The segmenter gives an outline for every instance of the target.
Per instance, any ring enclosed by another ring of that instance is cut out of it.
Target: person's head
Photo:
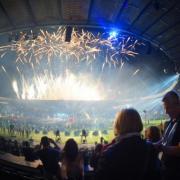
[[[158,127],[154,126],[152,126],[148,127],[145,131],[145,138],[148,140],[152,142],[156,142],[160,140],[161,136],[160,129]]]
[[[125,134],[130,133],[140,133],[142,131],[143,127],[142,121],[140,116],[138,112],[134,109],[133,108],[130,108],[126,109],[122,109],[118,114],[117,112],[116,118],[114,124],[114,133],[116,136]]]
[[[40,145],[44,146],[42,147],[45,148],[46,148],[50,146],[49,138],[47,136],[43,136],[41,139]]]
[[[100,143],[103,144],[104,142],[104,138],[102,137],[100,137]]]
[[[179,98],[178,94],[174,91],[169,91],[169,92],[165,94],[162,100],[164,104],[164,108],[166,113],[167,114],[172,118],[176,118],[179,114],[180,110],[179,112],[179,107],[180,103],[179,102]]]
[[[66,159],[71,160],[69,161],[74,161],[78,155],[78,146],[76,142],[73,138],[71,138],[66,141],[63,151],[64,149],[64,152]]]

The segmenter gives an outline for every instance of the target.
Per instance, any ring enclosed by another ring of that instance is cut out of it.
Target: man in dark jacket
[[[45,172],[45,175],[47,179],[53,179],[54,175],[55,177],[59,177],[60,169],[59,163],[60,159],[60,149],[54,141],[46,136],[43,136],[41,139],[40,148],[41,148],[37,153],[37,155],[41,161],[42,161]],[[54,148],[50,146],[50,143],[54,145]]]
[[[162,172],[164,180],[171,180],[171,179],[175,180],[179,180],[180,178],[180,106],[179,97],[177,93],[173,91],[169,91],[171,92],[166,93],[162,100],[164,104],[164,108],[166,112],[166,114],[168,114],[170,118],[170,120],[165,131],[161,140],[158,144],[159,144],[159,150],[163,152],[162,158],[163,170]]]

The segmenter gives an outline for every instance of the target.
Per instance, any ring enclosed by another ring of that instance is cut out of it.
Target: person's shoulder
[[[48,149],[49,151],[50,152],[55,154],[59,154],[60,152],[60,148],[52,148],[52,147]]]
[[[60,150],[60,148],[53,147],[49,147],[48,150],[48,151],[55,152],[59,152]]]
[[[103,151],[102,156],[110,157],[117,151],[119,151],[120,147],[121,149],[120,143],[113,143],[115,144],[111,144],[111,145],[107,147],[107,149]]]
[[[38,149],[40,150],[35,151],[36,155],[41,156],[43,153],[44,152],[43,149]]]
[[[155,147],[152,142],[144,140],[145,145],[148,152],[152,154],[156,154],[157,151]]]
[[[121,152],[119,151],[123,152],[132,148],[134,147],[132,146],[136,146],[136,148],[144,148],[145,150],[146,146],[146,141],[139,136],[132,136],[134,137],[129,137],[119,141],[120,142],[117,142],[110,147],[112,148],[108,150],[112,151],[117,152],[115,151]]]

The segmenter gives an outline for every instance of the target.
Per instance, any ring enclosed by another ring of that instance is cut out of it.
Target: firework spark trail
[[[66,74],[65,76],[61,75],[57,77],[54,77],[54,75],[48,72],[40,76],[35,75],[32,79],[28,80],[26,79],[24,75],[21,75],[22,91],[21,93],[19,89],[16,81],[13,81],[12,84],[14,90],[18,98],[23,99],[38,99],[55,100],[59,99],[68,100],[103,100],[105,96],[99,93],[102,89],[102,85],[98,82],[95,82],[91,81],[90,83],[90,78],[86,77],[83,75],[76,76],[69,71],[67,70]]]
[[[91,63],[96,59],[97,54],[101,52],[103,49],[107,49],[107,53],[109,53],[111,58],[108,60],[108,64],[113,64],[115,65],[119,63],[119,58],[116,56],[122,56],[120,57],[129,56],[134,56],[138,54],[135,51],[135,46],[141,44],[136,40],[132,40],[132,38],[123,36],[116,40],[112,38],[104,38],[99,34],[95,36],[90,32],[86,32],[84,31],[78,32],[73,29],[72,34],[71,42],[65,42],[65,37],[66,31],[65,27],[60,27],[56,32],[50,33],[47,31],[40,30],[40,32],[36,39],[27,39],[27,34],[21,34],[19,41],[13,41],[11,45],[4,46],[0,47],[0,52],[2,52],[1,57],[5,55],[7,50],[15,51],[18,56],[16,60],[22,62],[29,63],[35,60],[35,63],[39,63],[46,55],[49,63],[54,56],[59,56],[61,60],[65,57],[65,59],[72,60],[79,62],[85,60]],[[32,31],[30,36],[34,36]],[[106,64],[107,60],[105,63]]]
[[[3,65],[1,65],[1,67],[5,74],[8,79],[9,82],[12,82],[12,78],[8,73]]]
[[[140,70],[141,69],[137,69],[132,75],[133,76],[135,76]]]
[[[133,57],[138,54],[135,50],[136,45],[142,45],[138,41],[128,37],[121,36],[117,39],[109,38],[104,38],[103,34],[97,33],[99,34],[95,35],[90,32],[83,31],[78,32],[73,29],[70,42],[65,42],[66,28],[61,26],[56,32],[50,33],[47,31],[40,30],[40,31],[36,38],[27,39],[27,36],[34,37],[34,34],[31,30],[31,34],[29,35],[21,33],[21,35],[18,41],[13,41],[12,44],[4,46],[0,46],[0,54],[2,59],[6,55],[8,51],[12,51],[17,54],[16,63],[21,66],[29,63],[33,74],[31,78],[25,73],[22,67],[20,71],[19,65],[16,67],[20,78],[20,83],[22,86],[21,90],[20,90],[16,81],[12,81],[12,86],[18,98],[25,99],[75,99],[74,95],[73,93],[77,94],[77,99],[87,99],[88,97],[95,100],[101,99],[105,98],[99,95],[97,90],[99,87],[94,85],[93,82],[90,86],[86,81],[80,81],[72,75],[66,76],[64,82],[61,74],[56,78],[50,69],[51,63],[53,61],[53,57],[57,57],[62,62],[67,62],[71,61],[76,64],[86,60],[86,66],[90,66],[92,72],[92,63],[98,59],[98,55],[102,52],[105,52],[104,60],[102,64],[102,72],[106,66],[110,67],[112,66],[116,67],[119,63],[121,70],[124,64],[124,60],[129,57]],[[36,72],[36,67],[41,67],[41,63],[46,59],[49,66],[48,72],[44,72],[43,75]],[[68,95],[61,92],[63,88],[70,94],[72,94],[72,97],[68,97]],[[89,92],[83,98],[84,91]],[[59,97],[60,92],[66,97]],[[75,92],[70,92],[71,89],[75,89],[76,93]],[[6,72],[3,66],[2,69]],[[78,90],[79,92],[81,95],[78,94]]]
[[[7,73],[6,68],[5,70],[4,66],[1,66],[1,67],[5,73]]]

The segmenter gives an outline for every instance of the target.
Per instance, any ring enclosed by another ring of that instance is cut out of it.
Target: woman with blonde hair
[[[116,118],[114,122],[114,134],[118,136],[123,135],[130,133],[135,133],[135,134],[139,133],[143,130],[143,126],[140,115],[139,114],[135,109],[122,109],[121,111],[117,113]]]
[[[105,151],[99,161],[96,176],[97,179],[101,179],[105,180],[109,179],[113,180],[116,179],[137,180],[154,179],[159,178],[159,170],[156,166],[158,160],[154,149],[152,144],[147,143],[146,141],[142,139],[141,132],[143,130],[143,126],[141,118],[139,114],[135,109],[130,108],[128,109],[122,109],[116,116],[114,124],[114,131],[116,138],[116,142]]]

